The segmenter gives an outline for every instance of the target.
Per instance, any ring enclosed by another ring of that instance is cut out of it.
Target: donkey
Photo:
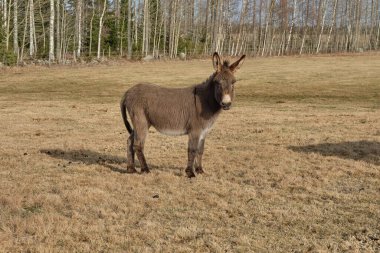
[[[161,133],[169,135],[189,135],[188,150],[188,160],[185,172],[189,178],[195,177],[193,169],[195,161],[195,172],[199,173],[203,173],[202,160],[206,135],[209,132],[221,110],[229,110],[234,98],[234,85],[236,81],[234,74],[237,69],[242,65],[245,55],[241,56],[239,60],[230,65],[228,61],[222,62],[217,52],[215,52],[212,57],[213,65],[215,72],[203,83],[189,87],[181,88],[166,88],[151,84],[143,83],[135,85],[125,92],[120,104],[123,121],[130,135],[127,144],[127,173],[136,173],[134,155],[136,154],[141,166],[141,173],[148,173],[149,169],[144,154],[144,143],[150,126],[152,126]],[[127,109],[132,122],[134,131],[128,121],[126,111]]]

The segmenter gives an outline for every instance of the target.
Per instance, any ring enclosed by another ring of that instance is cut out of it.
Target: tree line
[[[0,62],[7,64],[14,64],[38,60],[60,63],[75,61],[85,61],[107,57],[124,57],[128,59],[138,59],[148,56],[155,57],[176,58],[180,53],[193,57],[208,55],[215,51],[221,54],[235,56],[243,53],[253,56],[263,56],[351,52],[378,50],[380,30],[380,11],[379,0],[354,0],[350,1],[336,0],[0,0],[1,27],[0,32]]]

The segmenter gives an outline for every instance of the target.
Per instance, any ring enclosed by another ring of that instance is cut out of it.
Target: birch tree
[[[6,36],[6,42],[7,40],[8,34],[6,34],[7,28],[7,21],[8,17],[7,19],[8,9],[7,11],[8,7],[7,0],[3,0],[2,5],[2,29],[4,34],[5,32]],[[7,49],[7,46],[6,47]]]
[[[82,36],[82,4],[83,6],[82,0],[77,0],[76,13],[76,33],[77,43],[76,56],[79,57],[81,56]],[[100,27],[99,34],[101,30],[101,28]]]
[[[50,0],[50,15],[49,32],[49,63],[55,60],[54,53],[54,21],[55,16],[54,9],[54,0]]]
[[[23,61],[24,52],[26,37],[28,25],[28,19],[29,5],[30,7],[29,1],[31,0],[29,0],[26,5],[25,17],[24,22],[24,28],[22,41],[21,45],[23,46],[21,48],[20,59],[18,60]]]
[[[104,19],[104,15],[106,10],[107,4],[107,0],[104,0],[103,9],[100,19],[99,24],[98,42],[97,59],[100,59],[101,43],[101,38]]]
[[[127,23],[127,41],[128,47],[127,54],[127,58],[130,59],[132,58],[132,47],[131,30],[131,0],[128,0],[127,13],[128,18]]]
[[[326,44],[326,48],[328,48],[332,32],[333,28],[336,24],[336,11],[338,0],[334,0],[334,4],[333,11],[332,20],[331,22],[329,31],[327,40]]]
[[[93,22],[95,15],[95,5],[94,0],[91,0],[92,14],[90,22],[90,27],[89,31],[90,35],[89,48],[89,56],[93,55],[92,54],[92,49],[93,27]]]
[[[318,55],[320,48],[322,35],[323,33],[325,20],[326,12],[326,1],[328,0],[321,0],[322,4],[323,5],[319,8],[322,8],[323,15],[322,19],[322,23],[318,39],[318,43],[317,45],[316,52]]]
[[[19,50],[18,33],[18,0],[14,0],[13,17],[13,51],[17,56],[17,61],[18,63],[19,54]]]
[[[289,33],[287,42],[285,51],[288,53],[289,53],[288,51],[292,35],[294,25],[295,21],[295,14],[297,6],[297,0],[293,0],[293,6],[292,19]]]
[[[59,63],[61,60],[61,46],[60,48],[61,42],[61,32],[60,27],[61,29],[60,22],[61,22],[60,18],[60,4],[61,0],[56,0],[56,18],[55,16],[56,24],[56,33],[55,31],[56,39],[56,46],[55,44],[56,52],[56,58]]]
[[[7,45],[5,45],[7,52],[9,48],[10,26],[10,12],[11,8],[10,7],[12,2],[13,1],[9,0],[9,7],[7,7],[7,2],[8,1],[4,0],[4,13],[5,15],[4,20],[5,24],[4,28],[5,32],[5,38],[6,36],[5,43]]]
[[[307,0],[306,11],[306,15],[305,20],[303,24],[303,31],[302,40],[299,52],[300,55],[302,55],[304,46],[304,44],[307,32],[308,32],[309,13],[309,1],[311,0]]]
[[[36,52],[37,51],[35,47],[36,45],[35,25],[34,18],[34,0],[29,0],[29,40],[29,53],[30,57],[34,57],[34,56]]]
[[[380,11],[379,0],[338,1],[334,0],[161,0],[0,0],[0,31],[1,41],[0,54],[5,55],[17,55],[20,61],[32,61],[49,57],[49,61],[56,61],[60,63],[70,62],[85,54],[91,56],[96,50],[98,59],[106,41],[109,45],[108,49],[109,55],[123,55],[124,48],[128,59],[152,54],[156,57],[161,56],[175,58],[180,49],[192,56],[205,56],[215,51],[225,55],[237,55],[245,53],[258,56],[282,55],[335,52],[351,52],[360,50],[378,50],[380,34]]]
[[[266,16],[266,21],[264,37],[263,44],[262,52],[262,56],[264,56],[265,51],[267,42],[268,35],[268,31],[269,23],[271,23],[272,19],[273,9],[275,5],[275,0],[271,0],[269,5],[268,8],[268,14]]]
[[[146,56],[149,52],[149,48],[150,24],[149,2],[149,1],[150,0],[144,0],[143,16],[143,20],[142,45],[142,56]]]

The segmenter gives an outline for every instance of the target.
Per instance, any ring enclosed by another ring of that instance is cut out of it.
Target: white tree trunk
[[[378,24],[377,34],[376,38],[375,49],[377,49],[379,45],[379,41],[380,31],[380,21]]]
[[[18,62],[19,52],[18,34],[18,0],[14,0],[14,11],[13,24],[14,22],[13,31],[13,48],[14,52],[17,56],[17,60]]]
[[[30,0],[29,3],[29,29],[30,27],[29,34],[29,45],[30,43],[29,49],[29,53],[30,57],[32,57],[34,56],[36,52],[35,45],[35,37],[34,18],[34,4],[33,0]]]
[[[42,13],[41,0],[38,0],[39,10],[40,17],[41,21],[42,30],[43,40],[43,51],[47,50],[46,49],[46,37],[44,21],[44,17]],[[37,52],[36,34],[35,36],[35,49]],[[35,23],[33,21],[33,25],[35,26]],[[34,28],[34,33],[35,31],[35,27]]]
[[[137,27],[138,29],[137,14],[137,6],[136,1],[132,1],[134,2],[134,42],[137,47],[138,39],[138,31]]]
[[[155,16],[154,32],[153,41],[153,47],[152,54],[153,52],[153,57],[157,57],[158,55],[158,53],[156,51],[156,43],[157,33],[158,17],[159,8],[158,7],[159,2],[157,2],[157,9],[154,11],[156,11]]]
[[[297,1],[295,0],[293,0],[293,9],[291,25],[289,33],[287,42],[285,50],[288,54],[289,53],[288,51],[290,42],[291,40],[293,29],[295,21],[295,16]]]
[[[114,0],[114,7],[116,22],[116,43],[118,43],[120,44],[117,44],[117,48],[119,51],[121,57],[122,55],[122,39],[121,35],[122,33],[121,29],[123,29],[122,25],[120,12],[121,0]],[[109,48],[109,58],[110,56],[110,46]],[[123,21],[124,23],[124,20]]]
[[[245,18],[245,14],[248,2],[246,1],[248,0],[242,0],[242,6],[240,15],[239,26],[239,31],[237,37],[235,50],[232,53],[232,55],[237,55],[243,30],[243,23]]]
[[[353,47],[356,52],[358,49],[360,38],[361,33],[360,29],[361,11],[361,0],[357,0],[355,6],[355,35],[353,41]]]
[[[97,59],[100,59],[101,41],[101,37],[103,24],[103,20],[106,9],[107,4],[107,0],[104,0],[104,3],[102,15],[101,14],[99,25],[98,44],[97,57]]]
[[[6,50],[10,49],[9,48],[9,43],[10,31],[9,33],[10,27],[10,20],[11,14],[10,16],[11,10],[12,0],[9,0],[9,4],[8,2],[9,7],[8,10],[3,10],[6,12],[8,11],[8,13],[6,13],[7,18],[5,21],[6,23],[6,27],[5,31],[6,35]]]
[[[65,62],[67,58],[67,54],[66,56],[67,50],[67,42],[68,40],[66,35],[67,33],[67,21],[65,9],[65,5],[63,3],[62,5],[62,17],[61,30],[60,49],[62,53],[61,58],[61,62]]]
[[[178,15],[177,12],[177,4],[178,0],[174,0],[171,4],[170,11],[169,15],[171,15],[171,20],[169,30],[169,49],[168,54],[170,58],[172,58],[174,57],[174,53],[176,29],[176,23]]]
[[[82,37],[82,5],[82,0],[77,0],[77,36],[77,43],[76,56],[79,57],[80,57],[81,53]]]
[[[130,59],[132,58],[132,48],[131,31],[131,0],[128,0],[128,5],[127,14],[128,18],[127,23],[127,41],[128,45],[127,54],[127,58]]]
[[[54,53],[54,23],[55,19],[54,4],[54,0],[50,0],[50,16],[49,33],[49,63],[55,60]]]
[[[2,22],[3,20],[2,27],[3,31],[6,31],[7,25],[7,0],[3,0],[3,17]]]
[[[281,41],[278,49],[278,53],[277,55],[279,56],[284,53],[285,48],[284,50],[285,39],[286,40],[285,30],[284,28],[283,33],[281,36]]]
[[[299,54],[300,55],[302,55],[305,39],[306,35],[308,31],[309,12],[309,0],[307,0],[306,5],[307,3],[306,11],[306,15],[303,22],[302,26],[303,30],[303,33],[300,47]]]
[[[174,53],[173,57],[176,58],[178,54],[178,44],[180,31],[182,19],[181,18],[181,14],[183,6],[181,0],[179,0],[179,4],[177,4],[181,7],[180,8],[179,14],[177,18],[178,21],[176,22],[178,23],[176,35],[174,36],[175,42],[174,49]]]
[[[149,0],[146,0],[146,10],[144,12],[144,16],[146,16],[146,20],[145,25],[146,25],[145,32],[146,32],[145,39],[145,55],[149,54],[150,48],[149,46],[150,42],[151,29],[150,18],[150,9]],[[146,14],[148,15],[145,15]]]
[[[164,36],[163,45],[163,55],[165,58],[166,54],[166,43],[167,27],[167,11],[165,10],[167,10],[166,8],[162,15],[163,21],[164,19],[163,24],[163,32]],[[167,2],[166,5],[167,7]]]
[[[149,16],[148,1],[150,0],[144,0],[143,17],[143,29],[142,36],[143,34],[142,42],[142,46],[141,50],[142,56],[146,56],[148,53],[147,46],[148,42],[147,44],[148,29]]]
[[[323,7],[322,5],[323,11],[323,15],[321,29],[319,36],[318,41],[316,52],[318,54],[320,50],[321,40],[321,38],[323,33],[325,20],[326,12],[327,12],[326,3],[327,0],[324,0],[323,4],[322,2]]]
[[[60,28],[60,0],[56,0],[56,18],[55,16],[56,22],[56,46],[55,44],[56,52],[56,56],[58,63],[61,59],[60,40],[61,39],[60,34],[61,33]]]
[[[331,36],[332,31],[335,23],[336,13],[337,1],[339,0],[335,0],[334,5],[333,12],[332,21],[330,25],[329,35],[328,36],[326,44],[326,48],[328,48]]]
[[[22,43],[21,44],[20,61],[23,61],[24,52],[26,36],[27,32],[28,20],[28,15],[27,15],[29,11],[29,1],[26,6],[26,11],[24,27]]]
[[[157,46],[156,51],[157,49],[157,56],[160,57],[159,53],[160,51],[161,34],[161,33],[164,20],[163,15],[162,13],[161,19],[158,35],[158,39]]]
[[[266,43],[268,36],[267,34],[268,32],[269,21],[270,23],[272,19],[272,9],[274,5],[274,0],[271,0],[269,7],[268,13],[266,15],[266,20],[265,33],[263,43],[262,53],[261,56],[264,56],[265,51],[266,47]]]
[[[92,8],[92,14],[90,22],[90,29],[89,34],[90,38],[89,47],[89,54],[91,57],[92,53],[92,37],[93,33],[92,35],[93,25],[93,21],[95,14],[95,7],[94,0],[91,0]]]

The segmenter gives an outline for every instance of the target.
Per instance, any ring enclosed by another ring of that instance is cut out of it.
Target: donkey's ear
[[[222,67],[221,59],[220,58],[218,53],[216,51],[213,55],[212,62],[213,60],[213,66],[216,72],[217,70],[217,72],[221,71]]]
[[[232,64],[229,66],[231,67],[229,67],[232,72],[234,72],[240,68],[244,61],[245,57],[245,55],[242,55],[241,58]]]

